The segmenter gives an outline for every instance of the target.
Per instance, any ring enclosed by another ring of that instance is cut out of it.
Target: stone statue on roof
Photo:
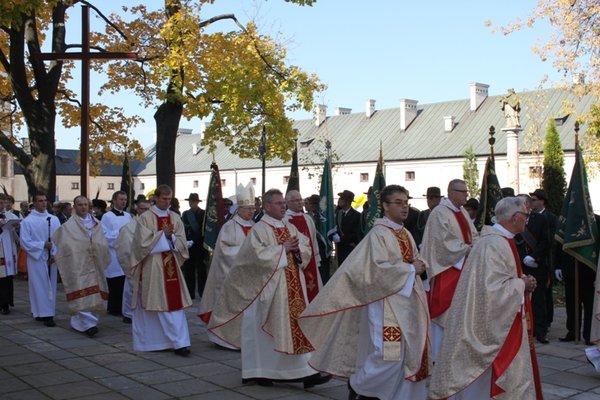
[[[520,119],[520,99],[513,88],[508,89],[508,94],[500,99],[501,108],[504,113],[506,120],[506,129],[521,128]]]

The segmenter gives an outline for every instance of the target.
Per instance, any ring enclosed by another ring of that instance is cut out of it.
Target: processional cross
[[[89,112],[90,90],[90,61],[94,59],[110,60],[123,59],[132,59],[137,58],[137,53],[129,52],[100,52],[90,53],[90,47],[89,36],[90,32],[89,27],[89,5],[82,5],[82,51],[69,53],[39,53],[35,57],[40,60],[82,60],[81,118],[80,163],[80,184],[81,194],[88,197],[89,164]]]

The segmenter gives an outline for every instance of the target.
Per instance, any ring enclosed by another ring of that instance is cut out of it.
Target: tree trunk
[[[156,141],[156,169],[157,185],[165,184],[168,185],[175,191],[175,151],[177,134],[183,110],[183,104],[179,103],[164,102],[157,110],[154,116],[156,123],[156,130],[157,134]]]

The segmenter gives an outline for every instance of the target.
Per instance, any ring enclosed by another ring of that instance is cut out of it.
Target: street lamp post
[[[266,175],[266,129],[264,125],[263,125],[261,137],[261,143],[259,149],[260,155],[261,153],[262,167],[262,194],[263,196],[266,190],[266,181],[265,183]]]

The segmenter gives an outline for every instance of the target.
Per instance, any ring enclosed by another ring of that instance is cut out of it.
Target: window
[[[529,177],[530,179],[541,178],[542,176],[542,166],[532,166],[530,167],[529,168]]]
[[[107,183],[107,190],[115,190],[115,188],[114,183]]]
[[[414,181],[415,179],[415,172],[413,171],[406,171],[405,174],[405,181]]]
[[[8,178],[10,174],[9,169],[9,165],[10,159],[8,155],[4,154],[3,153],[0,157],[0,176],[3,178]]]
[[[256,185],[256,183],[257,179],[255,177],[251,177],[253,178],[250,178],[250,182],[254,185]]]
[[[221,186],[224,187],[226,186],[226,179],[221,179]]]
[[[290,177],[291,176],[284,176],[283,179],[283,183],[285,184],[289,183]]]
[[[145,185],[142,181],[142,183],[140,183],[140,190],[144,190],[145,189]]]
[[[194,180],[193,183],[193,188],[198,188],[199,184],[198,180]]]
[[[369,174],[367,173],[360,173],[360,182],[368,182],[369,180]]]
[[[71,189],[74,190],[79,190],[79,182],[71,182]]]

